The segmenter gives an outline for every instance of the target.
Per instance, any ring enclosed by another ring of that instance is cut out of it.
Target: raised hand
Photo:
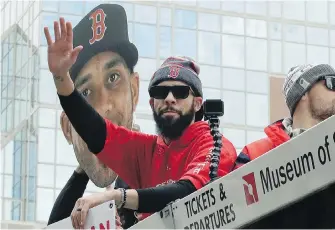
[[[59,21],[54,21],[54,27],[55,41],[53,42],[47,27],[44,27],[44,31],[48,46],[48,63],[50,72],[53,74],[55,83],[57,90],[60,95],[68,95],[72,93],[74,89],[73,83],[69,75],[69,71],[71,67],[76,61],[79,53],[82,50],[83,46],[78,46],[73,49],[73,35],[72,26],[70,22],[65,22],[64,18],[61,17]]]
[[[54,27],[55,41],[53,42],[47,27],[44,28],[44,31],[48,46],[48,62],[50,71],[55,75],[65,76],[71,67],[75,62],[77,58],[79,53],[83,47],[81,46],[75,47],[73,50],[73,37],[72,26],[70,22],[65,22],[64,18],[61,17],[58,23],[56,20],[54,23]]]

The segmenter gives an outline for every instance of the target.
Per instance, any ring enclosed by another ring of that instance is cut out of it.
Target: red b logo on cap
[[[169,69],[170,71],[168,77],[171,78],[177,78],[179,74],[180,68],[179,66],[170,66]]]
[[[103,39],[105,32],[107,28],[105,24],[106,15],[103,10],[104,9],[98,9],[95,11],[90,15],[89,19],[93,21],[91,29],[92,27],[93,36],[89,41],[89,42],[91,45],[97,41],[99,41]]]

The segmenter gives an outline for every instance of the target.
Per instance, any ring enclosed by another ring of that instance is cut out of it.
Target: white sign
[[[172,204],[174,227],[167,226],[167,228],[182,229],[205,229],[228,228],[239,228],[289,204],[293,203],[318,190],[319,190],[335,181],[335,115],[327,120],[321,123],[286,143],[274,149],[246,165],[190,195]],[[159,212],[146,219],[144,223],[139,223],[133,227],[134,229],[141,228],[162,228],[161,222],[157,221]]]
[[[130,229],[174,229],[174,222],[172,206],[170,205],[169,205],[159,212],[155,213],[149,217],[139,222],[135,225],[129,228]]]
[[[86,222],[84,226],[85,229],[89,229],[93,230],[98,229],[116,229],[115,206],[114,199],[113,201],[107,202],[91,209],[90,209],[88,213]],[[67,218],[46,227],[45,229],[73,229],[72,223],[71,221],[71,217]]]

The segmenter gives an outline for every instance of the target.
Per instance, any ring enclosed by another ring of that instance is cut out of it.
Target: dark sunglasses
[[[331,75],[333,76],[324,76],[319,79],[321,80],[325,80],[325,86],[330,90],[335,91],[335,76]]]
[[[150,88],[149,93],[150,97],[157,99],[165,99],[168,95],[171,92],[175,98],[176,99],[186,99],[192,91],[190,87],[188,86],[179,85],[177,86],[154,86]]]

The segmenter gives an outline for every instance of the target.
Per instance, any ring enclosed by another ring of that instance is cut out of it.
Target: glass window
[[[160,37],[159,41],[160,47],[159,51],[160,53],[160,58],[166,58],[170,56],[171,56],[171,27],[160,27]]]
[[[330,7],[330,22],[331,24],[335,24],[335,2],[331,2],[331,1],[328,3]]]
[[[188,56],[194,59],[196,59],[196,54],[197,42],[196,31],[187,30],[181,29],[175,29],[174,32],[173,55],[179,55]]]
[[[39,51],[39,55],[41,62],[40,61],[41,68],[46,68],[46,69],[50,68],[48,66],[48,57],[47,46],[40,46]]]
[[[231,11],[239,13],[244,13],[244,1],[239,1],[223,0],[225,1],[221,1],[221,9],[225,11]]]
[[[293,25],[287,24],[285,27],[284,31],[285,33],[285,37],[286,41],[297,42],[305,43],[305,27],[303,26],[297,25]]]
[[[149,82],[147,81],[140,81],[139,94],[139,100],[137,108],[137,111],[147,112],[147,113],[151,114],[151,108],[149,104],[149,95],[148,90]]]
[[[139,74],[140,79],[143,80],[151,80],[152,77],[155,71],[157,70],[156,65],[156,60],[154,59],[143,58],[139,58],[138,64],[135,66],[136,70]],[[140,88],[142,87],[140,84]]]
[[[89,13],[89,12],[95,8],[97,6],[101,4],[101,2],[97,1],[85,1],[86,5],[85,3],[85,14]]]
[[[200,74],[199,76],[202,82],[203,87],[218,88],[220,88],[221,84],[221,74],[220,67],[211,66],[205,65],[201,65],[200,70]]]
[[[7,120],[6,124],[7,128],[6,131],[8,132],[12,130],[13,128],[13,103],[9,103],[8,107],[7,108],[7,112],[6,117],[7,115]]]
[[[326,1],[306,1],[306,11],[307,21],[322,23],[327,23],[328,21],[328,8],[327,6],[328,2]]]
[[[30,22],[29,13],[29,11],[25,12],[27,13],[24,13],[20,23],[21,25],[21,29],[26,32],[27,36],[29,31],[28,30]],[[22,25],[21,23],[22,21]]]
[[[266,137],[266,134],[262,131],[247,131],[247,143],[251,143],[255,141],[259,140]]]
[[[282,13],[283,11],[283,17],[287,19],[299,20],[304,21],[305,19],[305,2],[303,1],[284,1],[283,4],[283,8]]]
[[[37,177],[37,184],[38,186],[47,187],[54,187],[54,165],[40,164],[38,164],[37,169],[38,176]]]
[[[169,8],[160,8],[160,25],[172,26],[171,25],[171,9]]]
[[[193,6],[193,7],[197,5],[197,1],[195,0],[175,0],[177,1],[173,1],[175,2],[179,5],[192,6]]]
[[[4,153],[5,155],[4,169],[4,173],[11,174],[13,174],[13,160],[14,146],[14,142],[12,141],[6,145]]]
[[[270,22],[269,25],[269,30],[270,38],[273,39],[277,40],[281,40],[282,36],[282,27],[281,23],[274,22]]]
[[[57,164],[72,165],[78,165],[78,163],[74,152],[73,145],[69,144],[66,139],[61,130],[57,130],[57,147],[56,152],[57,150],[56,162]]]
[[[133,42],[133,23],[129,23],[128,21],[128,33],[129,41],[132,42]]]
[[[41,108],[40,107],[38,111],[39,115],[39,126],[41,126],[45,127],[54,128],[56,125],[56,119],[55,114],[56,116],[56,111],[53,109]]]
[[[228,16],[222,16],[222,33],[235,34],[240,35],[244,35],[244,18]]]
[[[306,61],[306,49],[304,44],[289,43],[285,42],[287,43],[284,43],[284,59],[283,57],[284,63],[284,71],[286,72],[292,67],[297,65],[301,65],[301,63],[305,63]]]
[[[36,212],[36,221],[38,221],[47,222],[53,206],[54,202],[54,191],[53,189],[37,188],[37,193]]]
[[[136,122],[140,127],[141,132],[149,134],[157,134],[156,131],[156,126],[154,121],[153,120],[145,119],[136,119]]]
[[[329,63],[329,49],[328,47],[312,46],[307,46],[307,62],[310,63]]]
[[[245,89],[245,75],[244,73],[245,71],[241,69],[236,69],[222,68],[222,88],[227,89],[233,90],[237,90],[244,91]]]
[[[267,25],[265,21],[253,19],[247,19],[246,22],[246,35],[254,37],[258,37],[265,38],[267,35]]]
[[[69,179],[72,175],[76,167],[60,166],[56,166],[56,188],[58,188],[62,189],[65,185]]]
[[[198,6],[201,8],[215,9],[216,10],[220,8],[221,7],[220,5],[220,1],[213,1],[209,0],[207,1],[198,1]]]
[[[135,6],[135,21],[138,22],[145,23],[156,24],[157,20],[157,8],[154,6],[136,5]]]
[[[30,140],[29,147],[29,161],[28,172],[27,172],[29,176],[35,177],[36,176],[36,172],[37,154],[37,145],[35,138],[36,140],[35,136],[31,142]]]
[[[43,128],[39,128],[38,131],[38,162],[40,162],[53,163],[55,158],[55,131],[52,129]]]
[[[335,49],[333,48],[331,48],[330,51],[330,65],[335,66]]]
[[[133,7],[134,9],[133,4],[129,3],[127,3],[124,1],[120,1],[118,2],[114,2],[119,5],[120,5],[125,9],[128,21],[130,20],[131,22],[133,19],[133,12],[134,14],[133,10],[134,12]],[[100,2],[97,3],[100,4]],[[91,2],[90,0],[89,2]]]
[[[198,53],[198,61],[202,63],[216,65],[220,65],[221,61],[221,41],[220,34],[213,33],[207,32],[199,32]]]
[[[248,93],[247,96],[246,109],[248,116],[246,117],[246,121],[247,125],[253,126],[264,127],[269,124],[268,100],[268,96],[266,95],[261,95]]]
[[[223,128],[223,133],[224,137],[228,139],[228,140],[232,142],[235,148],[242,148],[245,146],[245,142],[246,138],[245,130],[237,129],[227,128]]]
[[[40,70],[39,90],[39,100],[41,103],[45,103],[52,104],[56,103],[56,98],[57,94],[56,87],[55,87],[52,75],[49,70],[42,70],[44,69]]]
[[[41,1],[42,3],[42,10],[45,11],[53,11],[57,12],[58,10],[58,3],[60,2],[56,1],[54,1],[45,0]]]
[[[330,30],[330,46],[333,46],[334,48],[335,44],[335,30]]]
[[[246,37],[246,52],[247,60],[246,64],[248,69],[257,70],[262,70],[266,71],[267,69],[267,41],[262,39],[258,39]]]
[[[226,35],[222,35],[222,65],[227,66],[244,68],[245,64],[244,51],[245,47],[244,42],[244,38],[239,36]]]
[[[251,14],[264,15],[265,17],[266,13],[267,7],[267,2],[265,1],[246,1],[246,13]]]
[[[267,94],[268,92],[268,84],[269,86],[268,78],[268,74],[263,72],[246,71],[246,76],[247,90],[248,92],[257,93],[262,93]]]
[[[138,49],[139,55],[143,57],[152,57],[152,58],[156,57],[156,26],[146,25],[134,23],[134,42],[136,45]]]
[[[283,3],[274,1],[270,1],[268,2],[269,6],[269,14],[271,17],[275,17],[279,18],[281,17],[281,13],[282,9],[281,9],[282,4]]]
[[[220,16],[215,14],[201,13],[199,13],[198,16],[198,28],[199,30],[203,30],[215,32],[220,32]]]
[[[19,221],[20,220],[21,212],[21,201],[13,201],[12,204],[11,211],[12,215],[11,213],[12,218],[11,219],[15,221]]]
[[[281,73],[282,71],[282,43],[279,41],[270,41],[270,71],[273,72]]]
[[[197,12],[192,11],[177,9],[175,11],[175,18],[174,16],[175,22],[175,26],[177,27],[191,29],[196,29],[197,22],[196,13]]]
[[[215,89],[203,88],[203,98],[204,100],[211,99],[222,99],[221,92],[220,90]]]
[[[82,16],[68,15],[67,14],[64,18],[65,20],[71,22],[73,28],[79,23],[82,18]]]
[[[59,4],[59,9],[60,13],[62,13],[71,14],[82,15],[84,10],[84,2],[82,1],[60,1]]]
[[[42,13],[42,20],[41,24],[42,28],[44,27],[48,27],[50,34],[51,38],[54,39],[54,21],[58,21],[59,19],[58,14],[54,13]],[[45,36],[43,31],[42,30],[38,33],[40,33],[40,43],[41,45],[45,45],[47,44]]]
[[[56,200],[59,195],[61,191],[60,189],[56,189],[55,192],[55,196]]]
[[[8,176],[4,175],[4,197],[8,198],[12,198],[13,192],[13,177],[12,175]]]
[[[27,210],[28,210],[26,213],[26,217],[27,221],[31,221],[31,222],[35,221],[35,202],[28,202],[28,206]]]
[[[307,27],[307,42],[308,44],[317,45],[328,46],[328,41],[329,36],[328,31],[327,29],[311,27]]]
[[[245,123],[245,94],[244,92],[224,91],[223,92],[223,97],[225,113],[222,119],[223,123],[227,123],[240,125],[244,125]]]

